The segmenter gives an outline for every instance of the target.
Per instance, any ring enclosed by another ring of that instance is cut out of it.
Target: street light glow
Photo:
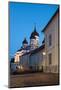
[[[44,53],[43,51],[43,55],[46,55],[45,51]]]

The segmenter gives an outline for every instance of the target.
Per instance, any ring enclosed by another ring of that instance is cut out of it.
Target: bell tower
[[[35,25],[34,30],[31,34],[30,38],[30,42],[31,50],[37,48],[39,45],[39,34],[36,30],[36,26]]]

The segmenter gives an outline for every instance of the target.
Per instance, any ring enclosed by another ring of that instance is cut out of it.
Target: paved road
[[[47,85],[58,85],[59,84],[58,80],[59,82],[58,78],[58,74],[46,73],[33,73],[31,74],[17,75],[11,75],[10,78],[10,86],[8,87],[19,87],[32,86],[41,86],[44,85],[42,86]]]

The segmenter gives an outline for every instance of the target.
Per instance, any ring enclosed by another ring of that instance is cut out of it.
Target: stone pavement
[[[9,87],[13,88],[16,87],[14,88],[18,87],[22,87],[33,86],[42,86],[46,85],[44,86],[49,85],[58,85],[59,83],[59,75],[58,74],[50,73],[31,73],[29,74],[14,75],[11,75],[9,79],[10,79],[9,82],[10,82],[9,85],[10,83]]]

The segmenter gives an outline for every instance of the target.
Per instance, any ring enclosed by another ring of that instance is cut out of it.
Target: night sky
[[[29,44],[31,32],[33,31],[35,26],[36,26],[36,29],[40,36],[39,39],[39,44],[41,45],[44,38],[44,34],[41,32],[51,18],[57,9],[58,7],[58,5],[54,5],[48,4],[50,5],[46,4],[48,5],[44,4],[38,4],[24,3],[10,2],[9,3],[9,32],[10,38],[9,36],[10,42],[9,40],[10,45],[9,46],[9,50],[10,58],[13,57],[17,50],[21,48],[23,39],[26,37],[28,41]]]

